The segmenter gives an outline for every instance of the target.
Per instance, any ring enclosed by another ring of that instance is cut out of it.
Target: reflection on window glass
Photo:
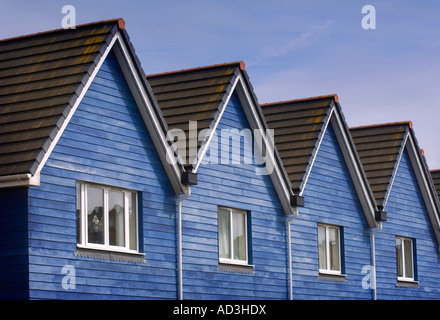
[[[76,194],[77,200],[76,204],[77,216],[77,243],[82,246],[90,247],[96,249],[101,249],[119,251],[129,251],[138,252],[139,248],[138,243],[139,234],[138,229],[138,222],[137,193],[132,191],[86,183],[78,182],[76,188]]]
[[[104,212],[103,205],[104,207],[103,193],[102,189],[91,187],[87,187],[87,206],[88,228],[88,242],[98,244],[104,244]]]
[[[122,192],[112,191],[108,191],[108,204],[109,230],[109,244],[111,245],[124,247],[125,243],[124,210],[124,195]]]

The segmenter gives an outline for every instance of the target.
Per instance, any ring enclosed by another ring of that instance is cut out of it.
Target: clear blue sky
[[[77,24],[122,17],[145,72],[149,74],[240,60],[244,61],[258,99],[262,103],[337,93],[348,124],[352,126],[411,120],[420,145],[424,150],[431,170],[440,168],[439,138],[440,132],[440,1],[383,0],[379,1],[361,0],[331,1],[325,0],[283,1],[235,0],[211,1],[207,0],[153,1],[90,0],[86,1],[48,1],[1,0],[0,5],[0,39],[59,28],[63,17],[60,9],[67,4],[75,5]],[[361,26],[363,6],[370,4],[376,8],[376,30],[364,30]]]

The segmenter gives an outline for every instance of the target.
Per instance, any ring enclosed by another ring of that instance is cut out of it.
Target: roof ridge
[[[378,124],[367,125],[352,127],[349,128],[349,130],[364,129],[378,127],[384,126],[403,125],[409,125],[410,128],[414,127],[413,126],[412,121],[399,121],[395,122],[391,122]]]
[[[241,71],[245,71],[245,63],[242,61],[234,61],[236,62],[231,62],[218,64],[203,66],[199,67],[189,68],[172,71],[164,72],[162,73],[150,74],[146,76],[147,78],[154,77],[162,76],[166,75],[177,74],[186,72],[190,72],[200,70],[204,70],[212,68],[217,68],[226,66],[239,65]]]
[[[259,105],[263,107],[266,106],[274,105],[291,103],[305,101],[318,100],[322,99],[331,98],[335,99],[335,102],[338,102],[338,95],[336,94],[330,94],[328,95],[324,95],[311,97],[303,98],[289,100],[279,101],[277,102],[273,102],[261,104]]]
[[[69,30],[70,29],[59,28],[57,29],[56,29],[45,31],[29,34],[18,36],[8,38],[4,39],[0,39],[0,43],[22,39],[43,35]],[[115,19],[104,20],[78,25],[76,25],[75,28],[82,28],[101,24],[112,23],[116,23],[117,21],[118,26],[121,30],[125,28],[125,21],[121,18],[117,18]]]

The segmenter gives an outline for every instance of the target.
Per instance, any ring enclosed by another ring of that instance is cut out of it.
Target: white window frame
[[[400,236],[396,236],[396,240],[400,239],[402,243],[401,253],[402,267],[402,272],[403,276],[398,276],[397,274],[397,280],[400,281],[409,281],[414,282],[415,280],[415,267],[414,260],[415,262],[414,251],[414,242],[412,238],[404,237]],[[412,276],[413,277],[406,277],[405,263],[407,258],[405,254],[405,240],[410,241],[411,253]],[[396,269],[397,267],[398,258],[397,255],[397,250],[396,252]]]
[[[319,268],[319,273],[326,274],[342,275],[342,264],[341,231],[341,227],[333,225],[324,224],[318,223],[318,230],[320,226],[325,228],[325,233],[326,257],[326,263],[327,269],[323,269]],[[338,232],[338,248],[339,270],[331,270],[330,267],[330,250],[329,233],[329,229],[336,229]],[[318,261],[319,259],[319,244],[318,246]],[[319,243],[319,232],[318,234],[318,245]],[[318,262],[318,267],[319,265],[319,260]]]
[[[81,214],[80,212],[81,221],[80,225],[81,231],[80,239],[81,243],[77,243],[77,247],[81,248],[130,253],[139,253],[139,237],[138,230],[139,226],[138,211],[138,196],[136,191],[101,185],[91,183],[79,182],[76,183],[80,185],[80,199],[76,199],[80,202],[80,206]],[[103,210],[104,214],[104,224],[107,228],[104,228],[104,244],[89,243],[88,241],[87,198],[87,188],[89,187],[97,188],[103,190],[104,204]],[[124,195],[124,238],[125,247],[109,245],[109,230],[108,195],[109,191],[113,191],[122,192]],[[136,223],[136,233],[135,237],[136,241],[136,250],[130,249],[130,236],[129,213],[129,196],[133,194],[135,195],[133,206],[135,211]]]
[[[240,214],[244,215],[245,219],[244,221],[245,243],[246,256],[245,260],[242,260],[230,258],[221,258],[219,255],[219,262],[222,263],[231,264],[248,265],[249,263],[248,230],[248,214],[246,211],[227,207],[218,207],[218,211],[221,209],[229,212],[230,218],[229,231],[230,229],[230,249],[231,257],[234,257],[233,232],[232,233],[233,227],[233,214]],[[220,256],[220,242],[218,250]]]

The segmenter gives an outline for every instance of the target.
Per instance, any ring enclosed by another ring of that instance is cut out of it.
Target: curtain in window
[[[233,258],[237,260],[246,260],[246,233],[245,226],[246,228],[245,218],[245,214],[237,213],[233,213],[233,229],[234,227],[233,234],[234,256]]]
[[[319,269],[327,270],[327,266],[326,239],[326,228],[323,226],[319,225],[318,228],[318,244],[319,264]]]
[[[339,247],[339,230],[335,228],[329,227],[328,230],[329,242],[330,266],[330,270],[335,271],[340,271],[340,261],[339,256],[340,258]]]
[[[408,239],[404,239],[403,241],[404,245],[404,253],[405,273],[405,277],[408,278],[413,278],[413,266],[412,247],[412,240]]]
[[[223,209],[219,209],[218,215],[219,243],[219,252],[220,258],[224,258],[229,259],[231,258],[230,245],[230,215],[229,211]]]
[[[399,277],[403,277],[403,258],[402,243],[402,239],[400,238],[396,238],[396,254],[397,272],[397,276]]]

